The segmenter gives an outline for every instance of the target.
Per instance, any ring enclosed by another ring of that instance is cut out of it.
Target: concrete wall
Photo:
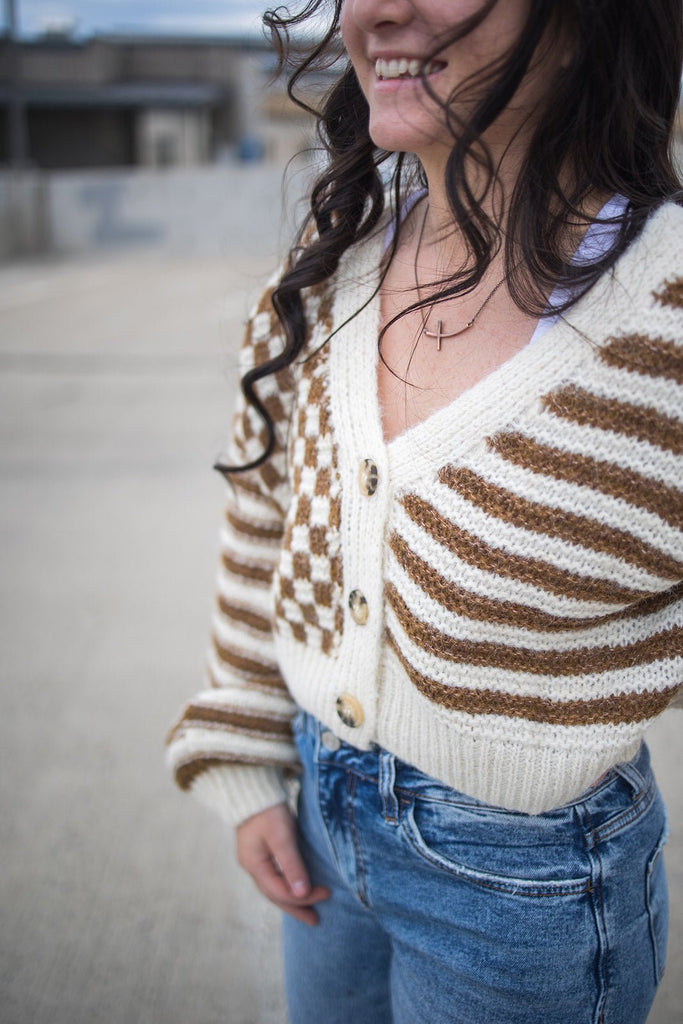
[[[0,261],[21,257],[43,255],[52,251],[51,222],[46,193],[45,177],[39,172],[17,172],[7,171],[0,174]]]
[[[0,258],[32,255],[81,256],[89,254],[131,250],[148,250],[180,254],[263,253],[263,238],[273,238],[273,227],[284,219],[283,234],[286,241],[301,213],[300,197],[311,174],[306,167],[288,172],[283,202],[282,165],[228,163],[221,165],[183,169],[142,169],[77,172],[36,172],[19,175],[0,174]]]

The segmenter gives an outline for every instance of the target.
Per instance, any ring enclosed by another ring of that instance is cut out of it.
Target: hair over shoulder
[[[683,12],[680,0],[531,0],[526,26],[510,50],[463,85],[442,105],[454,139],[445,172],[445,186],[454,218],[467,246],[469,261],[441,283],[440,295],[465,293],[478,285],[494,255],[503,248],[509,288],[517,306],[534,316],[544,315],[545,297],[559,281],[572,284],[572,296],[557,314],[576,302],[619,257],[639,233],[651,212],[665,200],[682,201],[672,153],[683,57]],[[242,380],[242,392],[263,418],[269,439],[262,457],[244,467],[217,466],[224,472],[253,468],[268,457],[274,446],[274,427],[254,388],[258,380],[292,363],[301,353],[307,336],[302,291],[330,279],[347,249],[374,232],[389,204],[396,219],[407,195],[424,183],[420,164],[409,154],[391,154],[374,146],[368,131],[368,107],[352,65],[344,55],[338,31],[343,0],[309,0],[297,13],[278,8],[263,15],[283,68],[289,69],[288,92],[295,103],[315,114],[326,163],[311,192],[309,211],[272,300],[287,341],[282,355],[248,372]],[[505,201],[504,224],[485,211],[481,189],[474,196],[466,168],[473,158],[485,172],[486,191],[496,188],[496,170],[482,136],[507,106],[522,81],[538,48],[561,41],[569,54],[549,81],[514,192]],[[627,200],[626,212],[611,248],[590,264],[573,265],[567,239],[570,227],[595,220],[584,212],[590,194],[621,195]],[[318,110],[312,110],[297,93],[306,76],[341,61],[341,72]],[[483,0],[479,9],[426,57],[425,64],[443,48],[473,30],[501,0]],[[475,99],[467,122],[453,115],[454,100],[469,90]],[[316,42],[301,50],[301,30],[315,25]],[[297,32],[297,46],[289,45]]]

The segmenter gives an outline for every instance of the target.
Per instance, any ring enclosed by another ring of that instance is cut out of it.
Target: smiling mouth
[[[415,79],[422,75],[427,76],[442,70],[446,65],[444,61],[429,61],[425,63],[420,59],[394,58],[387,60],[379,57],[375,62],[375,72],[378,80],[405,79]]]

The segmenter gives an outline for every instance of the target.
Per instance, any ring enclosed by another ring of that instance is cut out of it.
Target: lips
[[[447,65],[442,61],[427,61],[426,63],[419,59],[402,57],[388,59],[380,58],[375,60],[375,72],[379,80],[401,79],[400,78],[412,79],[433,74],[443,69]]]

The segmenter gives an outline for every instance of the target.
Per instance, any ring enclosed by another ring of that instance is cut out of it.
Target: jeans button
[[[333,752],[338,751],[341,745],[341,740],[331,730],[327,730],[322,733],[321,741],[323,745],[328,751]]]

